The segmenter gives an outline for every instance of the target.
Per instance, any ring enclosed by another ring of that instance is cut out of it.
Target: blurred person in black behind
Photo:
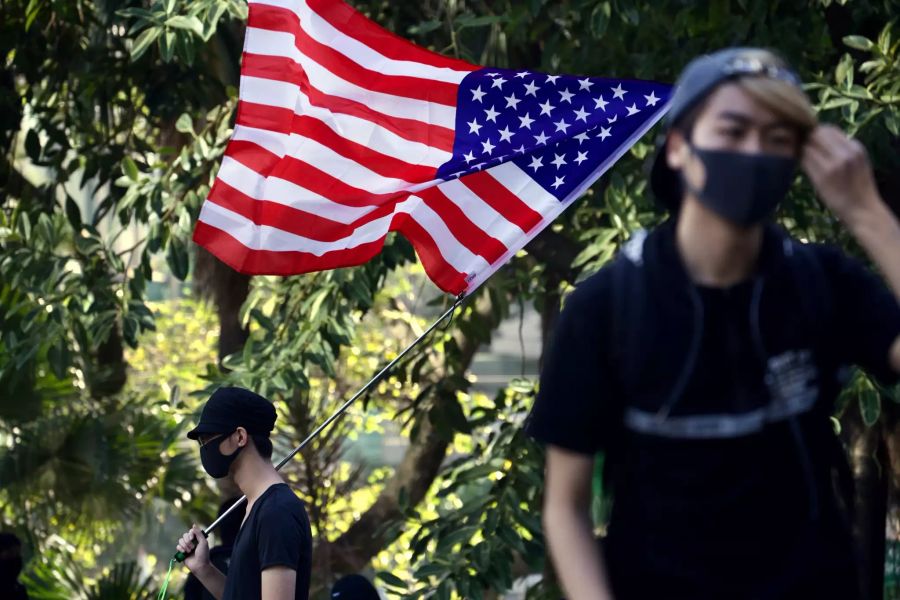
[[[235,541],[246,512],[246,502],[227,516],[217,527],[214,533],[220,543],[209,550],[210,563],[227,576],[228,569]],[[194,574],[190,573],[186,581],[184,589],[184,600],[214,600],[214,596],[208,592]],[[220,505],[217,516],[220,516],[240,498],[234,497],[228,499]]]
[[[820,125],[796,74],[777,55],[761,49],[731,48],[693,60],[680,77],[670,103],[666,141],[656,155],[650,181],[653,192],[673,217],[649,233],[638,232],[609,265],[581,283],[567,299],[542,369],[539,394],[525,428],[547,447],[543,522],[554,564],[569,600],[721,599],[751,600],[819,598],[853,600],[859,596],[856,558],[847,515],[849,468],[830,418],[850,365],[857,365],[886,385],[896,381],[900,365],[900,224],[879,194],[865,148],[834,126]],[[800,165],[822,203],[865,251],[892,288],[837,247],[796,241],[773,223],[773,215],[796,177]],[[614,494],[607,534],[600,549],[595,542],[588,508],[595,453],[605,452],[604,472]]]
[[[0,532],[0,600],[28,600],[28,595],[24,586],[18,582],[18,578],[23,568],[23,563],[21,542],[15,534],[7,532]]]
[[[342,577],[333,585],[330,594],[332,600],[380,600],[380,597],[374,585],[366,578],[359,574],[351,574]]]

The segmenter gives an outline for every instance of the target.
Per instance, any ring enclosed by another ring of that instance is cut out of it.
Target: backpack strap
[[[813,247],[785,236],[783,243],[785,255],[799,299],[807,331],[812,335],[815,342],[822,342],[829,329],[822,325],[830,322],[835,312],[834,300],[825,270]]]
[[[612,286],[611,323],[610,339],[613,357],[622,387],[626,390],[631,388],[640,375],[640,360],[644,340],[640,334],[648,329],[643,322],[647,297],[642,280],[645,276],[644,267],[644,245],[648,235],[646,230],[638,229],[621,249],[612,265]]]

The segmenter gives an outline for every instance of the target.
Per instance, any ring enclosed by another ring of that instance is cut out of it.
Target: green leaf
[[[844,85],[848,88],[852,86],[853,82],[853,61],[849,54],[844,54],[837,66],[835,70],[835,80],[838,85]]]
[[[202,37],[203,33],[203,24],[196,16],[187,16],[179,15],[169,18],[166,22],[166,26],[176,29],[186,30],[194,33],[198,36]]]
[[[158,40],[160,55],[164,62],[171,62],[175,48],[176,34],[173,30],[165,29],[163,35],[160,36]]]
[[[860,413],[866,426],[870,427],[877,422],[881,411],[881,399],[879,394],[873,389],[869,388],[861,391],[859,398]]]
[[[193,125],[191,116],[187,113],[182,113],[178,118],[175,125],[176,130],[183,133],[193,133]]]
[[[508,19],[504,16],[496,15],[484,15],[480,16],[464,15],[457,18],[454,23],[457,26],[457,30],[462,30],[467,28],[482,27],[499,23],[504,22]]]
[[[866,37],[858,35],[851,35],[843,37],[844,44],[850,47],[858,50],[867,51],[874,47],[874,43]]]
[[[65,379],[69,363],[69,351],[63,340],[59,340],[49,348],[47,356],[49,362],[52,370],[57,379]]]
[[[890,55],[891,37],[891,31],[892,23],[888,23],[883,29],[879,36],[878,42],[878,46],[881,54],[886,55]]]
[[[451,594],[450,581],[445,579],[439,586],[435,595],[436,600],[450,600]]]
[[[65,203],[65,210],[69,221],[73,229],[77,232],[82,227],[82,221],[80,209],[75,202],[72,197],[67,195]]]
[[[414,576],[416,579],[422,581],[427,579],[432,576],[438,576],[447,572],[447,567],[440,565],[431,563],[427,563],[415,570]]]
[[[837,108],[851,104],[854,101],[850,98],[844,97],[839,97],[837,98],[833,98],[829,100],[823,104],[819,106],[819,110],[823,111],[832,109]]]
[[[33,129],[29,129],[26,135],[25,142],[25,149],[27,154],[31,161],[36,163],[40,161],[41,147],[38,133]]]
[[[127,177],[133,181],[138,181],[139,176],[139,172],[136,163],[129,157],[127,156],[122,159],[122,171]]]
[[[409,35],[421,35],[429,33],[440,28],[442,24],[442,22],[438,20],[430,20],[411,26],[406,30]]]
[[[45,0],[31,0],[25,10],[26,19],[24,28],[26,32],[29,31],[45,2]]]
[[[592,12],[590,18],[590,25],[592,34],[596,38],[600,38],[606,33],[610,20],[612,12],[611,3],[608,1],[597,3]]]
[[[134,61],[138,60],[155,41],[159,37],[163,30],[159,27],[151,27],[142,32],[135,42],[131,49],[131,60]]]
[[[150,21],[154,19],[155,15],[154,13],[146,9],[137,7],[128,7],[130,8],[121,9],[116,11],[117,15],[125,17],[132,17],[146,21]]]
[[[375,576],[382,581],[387,585],[393,587],[403,589],[407,589],[407,583],[403,580],[395,575],[389,572],[385,571],[379,571]]]
[[[467,526],[456,530],[441,538],[438,541],[437,549],[438,553],[451,551],[457,544],[468,542],[480,528],[479,526]]]
[[[169,240],[166,258],[173,275],[179,280],[184,281],[187,277],[189,269],[189,258],[187,249],[185,244],[179,237],[171,237]]]

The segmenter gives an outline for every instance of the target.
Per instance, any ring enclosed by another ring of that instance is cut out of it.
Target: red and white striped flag
[[[471,292],[552,221],[663,115],[671,87],[655,82],[578,77],[479,67],[430,52],[390,33],[338,0],[250,0],[235,129],[215,182],[201,211],[193,239],[232,267],[244,273],[285,275],[362,264],[379,252],[389,231],[397,231],[412,242],[429,276],[441,289],[455,294]]]

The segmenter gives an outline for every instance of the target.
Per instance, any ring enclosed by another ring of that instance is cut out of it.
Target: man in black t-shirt
[[[846,511],[834,482],[848,481],[847,463],[829,420],[849,365],[858,365],[886,385],[897,381],[900,365],[900,225],[880,196],[864,148],[834,127],[820,126],[796,76],[778,57],[767,51],[742,48],[721,51],[692,61],[680,78],[669,106],[667,143],[659,151],[650,180],[654,192],[673,218],[649,234],[638,233],[613,262],[583,283],[567,298],[542,369],[540,393],[526,425],[528,433],[548,445],[543,525],[557,572],[570,600],[677,598],[703,599],[858,598],[856,568]],[[798,161],[826,207],[841,220],[890,285],[893,294],[872,273],[834,247],[796,242],[770,222],[794,178]],[[595,543],[588,510],[594,454],[605,451],[605,474],[615,496],[602,552]]]
[[[272,445],[269,436],[274,427],[277,412],[269,401],[245,389],[230,387],[217,390],[203,408],[199,424],[186,435],[200,443],[201,463],[212,478],[223,478],[230,474],[247,499],[246,516],[235,540],[227,577],[210,562],[209,548],[201,529],[195,525],[178,541],[177,550],[188,555],[184,563],[213,596],[221,600],[308,600],[312,552],[311,530],[304,504],[282,480],[271,462]]]

